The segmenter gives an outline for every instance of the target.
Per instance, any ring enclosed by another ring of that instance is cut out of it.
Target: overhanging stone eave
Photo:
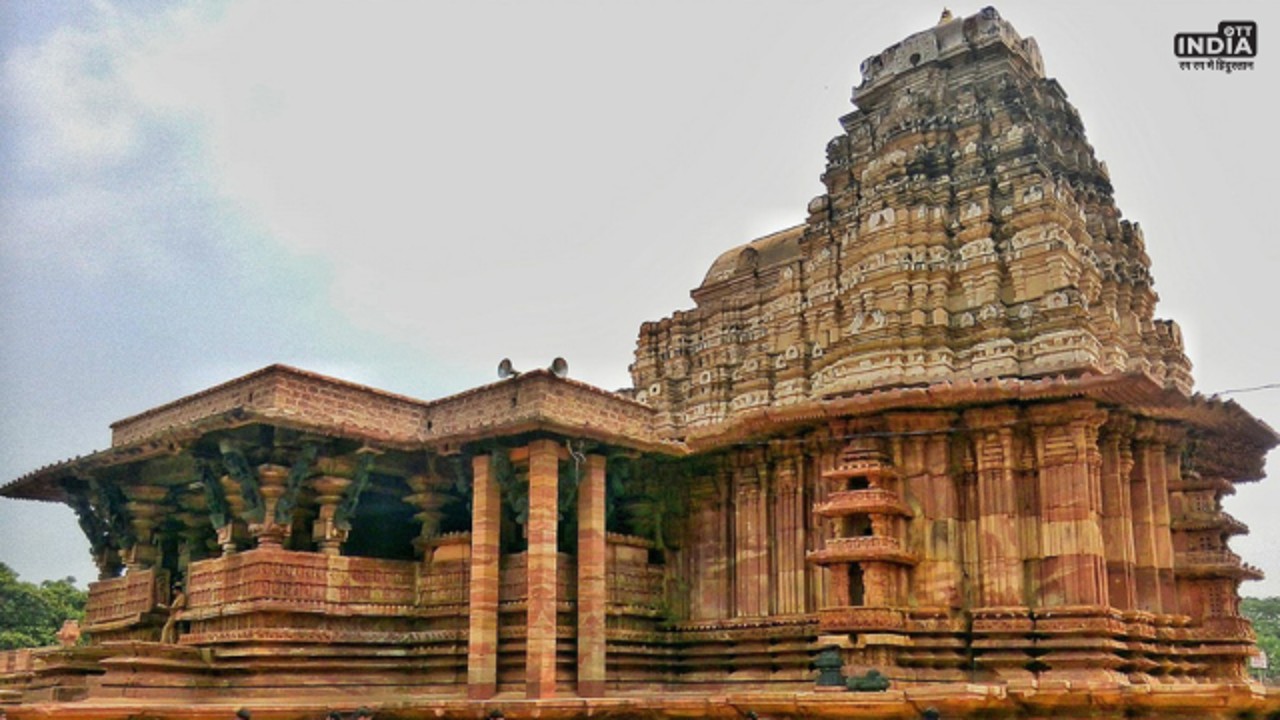
[[[166,457],[183,452],[201,439],[213,433],[254,425],[265,425],[338,439],[347,439],[376,445],[379,449],[412,450],[421,449],[421,443],[361,429],[310,422],[280,413],[237,409],[204,419],[191,425],[169,428],[144,439],[108,448],[48,465],[19,477],[0,487],[0,496],[12,498],[65,503],[70,499],[59,481],[65,478],[86,475],[101,469]]]
[[[1009,401],[1027,402],[1087,397],[1106,405],[1137,406],[1152,416],[1157,416],[1166,404],[1191,401],[1176,390],[1167,390],[1144,373],[1068,376],[1048,376],[1034,379],[1002,378],[951,381],[922,386],[886,388],[775,407],[765,407],[742,413],[728,421],[692,431],[683,438],[694,452],[708,451],[774,433],[823,424],[833,419],[863,416],[896,410],[922,411],[970,407]]]
[[[32,500],[46,502],[65,503],[70,499],[58,480],[80,471],[85,463],[109,451],[99,451],[87,456],[79,456],[44,466],[12,480],[0,487],[0,497],[18,500]]]

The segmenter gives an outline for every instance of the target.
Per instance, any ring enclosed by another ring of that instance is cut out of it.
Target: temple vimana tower
[[[741,717],[914,717],[931,705],[947,716],[1020,717],[1098,713],[1214,717],[1280,709],[1245,673],[1255,636],[1239,612],[1239,583],[1262,574],[1229,550],[1228,538],[1248,530],[1220,508],[1235,483],[1257,480],[1277,434],[1234,403],[1196,395],[1177,324],[1155,318],[1156,295],[1142,231],[1115,207],[1110,180],[1063,88],[1045,75],[1038,46],[990,9],[940,22],[867,59],[840,132],[827,146],[823,193],[809,203],[805,222],[728,250],[711,265],[689,308],[641,326],[629,390],[608,392],[565,377],[562,367],[519,374],[439,400],[422,401],[276,365],[114,423],[110,449],[48,466],[4,485],[0,495],[66,503],[76,511],[102,575],[91,587],[84,645],[0,653],[0,697],[18,718],[50,709],[69,718],[127,705],[158,717],[234,701],[281,719],[353,697],[391,717],[576,716],[598,713]]]

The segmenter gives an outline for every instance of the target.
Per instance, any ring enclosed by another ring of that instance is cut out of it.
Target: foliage
[[[662,458],[642,458],[611,463],[611,471],[607,480],[606,507],[607,526],[625,532],[638,535],[653,541],[657,550],[665,552],[679,544],[679,524],[686,515],[688,490],[692,480],[699,469],[689,462]]]
[[[75,579],[70,577],[54,581],[45,581],[38,585],[19,580],[17,574],[4,563],[0,563],[0,650],[57,645],[56,634],[66,619],[83,619],[87,593],[75,587]]]
[[[1242,599],[1240,610],[1241,614],[1249,619],[1253,624],[1259,646],[1267,655],[1270,667],[1265,670],[1256,670],[1252,672],[1261,674],[1264,679],[1275,680],[1280,677],[1280,624],[1280,597],[1258,598],[1247,597]]]
[[[557,493],[558,523],[558,549],[562,552],[576,552],[578,527],[577,501],[581,476],[584,471],[581,462],[586,458],[579,455],[559,464]]]

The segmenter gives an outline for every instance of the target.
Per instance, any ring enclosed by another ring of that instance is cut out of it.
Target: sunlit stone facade
[[[0,693],[17,702],[55,701],[69,717],[108,699],[202,704],[233,693],[281,712],[352,695],[408,715],[474,716],[485,708],[548,717],[603,711],[736,717],[743,713],[907,717],[928,703],[952,712],[1016,713],[1027,707],[1153,709],[1199,717],[1277,705],[1246,680],[1253,633],[1238,611],[1238,583],[1260,574],[1228,549],[1227,539],[1247,529],[1220,509],[1235,482],[1257,480],[1276,434],[1236,405],[1196,396],[1177,325],[1153,318],[1156,300],[1141,229],[1119,217],[1108,178],[1062,88],[1044,76],[1039,50],[990,9],[918,33],[866,61],[843,132],[827,146],[826,192],[809,203],[807,222],[724,252],[692,295],[696,306],[640,328],[631,391],[610,393],[547,371],[529,372],[436,401],[422,402],[279,365],[115,423],[111,449],[38,470],[3,487],[5,496],[65,502],[76,510],[103,575],[91,588],[86,647],[0,655]],[[891,689],[871,695],[815,683],[824,653],[845,677],[879,671]]]

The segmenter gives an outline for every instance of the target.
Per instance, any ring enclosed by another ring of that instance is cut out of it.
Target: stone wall
[[[679,580],[673,606],[684,609],[685,626],[704,632],[717,627],[723,642],[743,624],[764,628],[812,617],[821,632],[849,644],[851,667],[891,666],[896,679],[915,681],[965,680],[976,666],[987,679],[1074,678],[1185,681],[1211,676],[1240,677],[1251,636],[1239,617],[1236,589],[1241,579],[1259,575],[1226,548],[1223,538],[1244,528],[1220,510],[1230,479],[1203,479],[1185,461],[1187,432],[1177,425],[1138,418],[1120,409],[1079,400],[920,412],[891,412],[837,423],[804,437],[741,446],[726,452],[716,472],[696,480],[677,558]]]

